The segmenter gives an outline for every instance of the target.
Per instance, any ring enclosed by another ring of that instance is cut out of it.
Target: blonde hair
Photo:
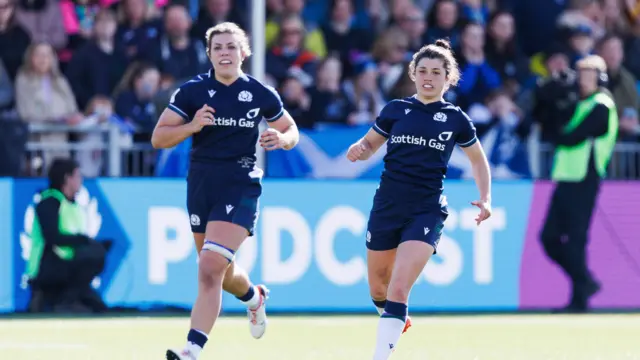
[[[206,50],[209,55],[211,48],[211,42],[214,36],[221,34],[227,34],[236,35],[239,39],[241,51],[246,58],[252,55],[249,39],[246,33],[241,27],[234,23],[230,22],[224,22],[208,29],[205,36],[207,46]]]
[[[35,42],[30,44],[25,52],[22,65],[19,69],[19,73],[30,78],[34,75],[35,69],[33,68],[32,59],[37,48],[41,46],[45,47],[49,50],[51,57],[51,65],[49,73],[51,77],[51,82],[53,86],[59,89],[63,89],[66,79],[60,70],[57,56],[52,46],[45,42]]]
[[[603,73],[607,73],[607,68],[606,63],[603,58],[597,55],[590,55],[580,60],[576,64],[576,69],[590,69],[599,71]]]

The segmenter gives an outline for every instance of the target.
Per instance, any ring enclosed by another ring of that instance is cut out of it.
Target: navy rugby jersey
[[[433,201],[439,201],[449,160],[455,145],[466,147],[473,145],[477,140],[475,128],[470,119],[460,108],[446,102],[422,103],[414,97],[409,97],[391,101],[384,107],[373,126],[374,131],[387,138],[387,153],[384,158],[385,167],[381,177],[381,188],[387,188],[392,192],[403,193],[405,189],[416,195],[433,196]]]
[[[259,123],[263,118],[267,121],[274,121],[281,117],[284,111],[282,101],[274,89],[263,84],[251,76],[244,74],[233,83],[227,86],[216,80],[212,70],[207,73],[199,75],[184,84],[174,92],[170,100],[169,108],[180,115],[188,122],[194,118],[196,112],[206,104],[214,109],[214,124],[203,128],[201,132],[194,134],[191,153],[191,162],[237,161],[250,159],[255,162],[256,156],[256,145],[259,135]]]

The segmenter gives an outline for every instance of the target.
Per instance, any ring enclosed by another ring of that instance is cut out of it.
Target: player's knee
[[[378,284],[370,284],[370,294],[372,299],[380,300],[385,299],[387,298],[388,286],[388,284],[380,283],[376,283]]]
[[[217,253],[211,252],[205,252],[201,254],[199,264],[199,278],[201,282],[213,285],[213,284],[222,283],[226,270],[229,264],[229,260]]]

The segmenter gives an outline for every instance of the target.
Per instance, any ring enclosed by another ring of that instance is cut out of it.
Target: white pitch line
[[[88,345],[84,344],[62,343],[0,343],[0,349],[9,349],[32,350],[80,350],[88,348]]]

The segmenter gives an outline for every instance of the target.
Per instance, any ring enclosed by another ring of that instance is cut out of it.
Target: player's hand
[[[481,200],[477,200],[470,203],[480,209],[480,213],[479,214],[475,219],[475,220],[478,226],[481,222],[487,220],[491,215],[492,211],[490,202]]]
[[[357,142],[350,146],[347,153],[347,158],[352,162],[354,162],[360,159],[367,149],[365,145],[360,142]]]
[[[192,127],[193,133],[197,133],[201,131],[203,127],[213,125],[214,121],[214,116],[215,110],[211,107],[205,104],[202,108],[197,111],[193,119],[190,123]]]
[[[283,138],[283,134],[277,130],[272,128],[267,128],[261,135],[259,140],[260,146],[264,148],[265,150],[270,151],[284,148],[286,144]]]

